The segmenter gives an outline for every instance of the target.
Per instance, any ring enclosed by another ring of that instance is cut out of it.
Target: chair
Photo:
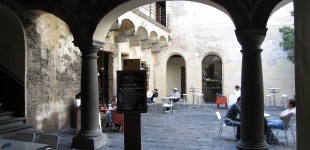
[[[286,105],[288,99],[287,98],[287,94],[281,94],[281,98],[280,107],[282,107],[283,111],[285,109],[285,105]]]
[[[278,132],[279,130],[284,131],[286,140],[286,144],[288,145],[288,142],[287,131],[291,130],[294,142],[295,143],[296,143],[295,139],[294,130],[293,132],[295,125],[296,127],[296,119],[295,117],[291,117],[290,121],[289,122],[288,126],[283,129],[277,129],[271,128],[271,131],[275,131],[275,130],[277,131],[276,135],[276,139],[278,136]],[[271,139],[271,135],[270,133],[269,142]]]
[[[187,94],[181,94],[183,95],[184,107],[185,109],[185,105],[187,104]]]
[[[48,149],[57,150],[58,145],[60,137],[56,135],[52,135],[42,134],[44,135],[40,135],[38,141],[38,143],[44,144],[48,144],[48,146],[44,148]]]
[[[218,135],[218,138],[221,138],[221,135],[224,127],[233,127],[234,134],[236,137],[236,131],[235,130],[236,126],[227,126],[225,123],[225,121],[231,121],[232,123],[232,120],[227,118],[222,119],[222,118],[219,112],[217,111],[216,110],[216,115],[219,121],[219,125],[220,127]]]
[[[272,99],[271,101],[271,96],[272,95],[268,94],[266,95],[265,96],[265,103],[264,101],[265,105],[265,111],[269,105],[269,108],[271,108],[272,104],[271,105]]]
[[[216,108],[218,109],[220,104],[225,104],[225,108],[228,108],[227,103],[227,97],[222,95],[223,94],[220,94],[216,93]]]
[[[156,102],[157,98],[155,96],[153,99],[154,103],[152,103],[148,106],[152,106],[151,107],[152,112],[154,109],[156,112]]]
[[[35,133],[17,133],[15,136],[15,140],[19,141],[30,142],[34,142],[35,137]]]
[[[165,110],[167,107],[171,109],[169,110],[171,110],[173,106],[173,102],[172,104],[169,99],[161,99],[161,104],[162,108],[161,106],[162,110],[161,108],[162,112],[164,108]]]
[[[120,124],[122,129],[122,133],[124,133],[124,113],[122,113],[112,112],[112,124],[115,124],[113,125],[118,124]],[[112,130],[112,125],[110,126],[110,130]]]
[[[201,107],[199,106],[203,105],[204,101],[203,103],[203,98],[204,94],[197,94],[197,107]]]

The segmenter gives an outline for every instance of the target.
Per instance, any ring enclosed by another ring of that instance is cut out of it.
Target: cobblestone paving
[[[234,136],[233,129],[230,127],[224,128],[222,138],[218,138],[218,132],[219,128],[218,124],[218,120],[215,114],[217,110],[224,116],[227,110],[222,108],[218,109],[215,108],[215,104],[206,104],[202,107],[198,108],[190,108],[186,105],[185,109],[182,104],[176,113],[171,113],[161,112],[160,110],[154,111],[150,111],[147,113],[141,114],[141,137],[142,141],[141,142],[143,150],[232,150],[236,149],[236,141]],[[104,132],[108,137],[108,143],[104,146],[99,149],[101,150],[120,150],[124,149],[124,135],[118,131]],[[269,144],[269,150],[292,150],[296,149],[291,133],[288,133],[289,139],[289,145],[286,145],[286,142],[284,132],[279,132],[278,138],[280,142],[276,144]],[[75,129],[66,129],[61,131],[52,133],[59,135],[61,138],[59,146],[59,150],[65,150],[70,149],[71,142],[75,132]],[[271,114],[270,118],[277,118],[281,110],[267,110],[267,112]],[[160,109],[160,105],[158,105],[156,109]]]

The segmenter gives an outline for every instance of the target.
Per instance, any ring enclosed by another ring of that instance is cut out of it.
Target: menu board
[[[127,70],[125,71],[117,71],[117,94],[118,98],[117,103],[117,111],[122,112],[142,113],[146,113],[147,112],[146,93],[146,71],[144,70]]]

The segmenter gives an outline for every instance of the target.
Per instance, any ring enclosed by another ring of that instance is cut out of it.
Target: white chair
[[[19,141],[30,142],[34,142],[35,136],[35,134],[33,133],[17,133],[15,136],[15,140]]]
[[[203,105],[204,102],[203,99],[204,94],[200,93],[202,94],[197,94],[197,107],[201,107],[199,106]]]
[[[181,94],[183,95],[184,107],[185,109],[185,105],[187,104],[187,94]]]
[[[288,142],[287,131],[291,130],[292,135],[294,142],[295,143],[296,143],[295,139],[294,130],[293,132],[295,125],[296,127],[296,119],[295,117],[291,117],[291,118],[287,127],[286,126],[283,130],[279,129],[275,129],[271,128],[271,131],[277,131],[276,136],[277,139],[278,135],[278,131],[281,130],[279,131],[284,131],[286,140],[286,144],[288,145]],[[270,133],[269,142],[271,139],[271,135]]]
[[[219,121],[219,127],[220,125],[218,136],[218,138],[221,138],[221,135],[224,127],[233,127],[234,134],[236,137],[236,132],[235,129],[236,131],[236,126],[227,126],[225,123],[225,121],[231,121],[232,123],[232,120],[227,118],[222,119],[222,118],[219,112],[217,111],[216,110],[216,115]]]
[[[287,98],[287,94],[281,94],[280,108],[281,106],[283,110],[285,109],[285,105],[286,105],[288,99]]]
[[[265,96],[265,111],[269,105],[269,108],[271,108],[272,103],[271,96],[272,95],[268,94],[266,95]]]
[[[182,94],[183,96],[183,98],[180,98],[178,102],[178,107],[179,109],[179,105],[182,104],[183,104],[183,108],[185,108],[186,100],[186,94]]]
[[[157,108],[156,110],[156,104],[157,98],[155,97],[154,96],[153,101],[155,102],[150,104],[152,112],[154,109],[156,112]]]
[[[171,103],[169,99],[161,99],[162,112],[164,110],[162,109],[170,108],[168,109],[172,110],[173,104],[174,103]]]
[[[48,149],[57,150],[58,145],[59,143],[59,139],[60,137],[56,135],[51,135],[43,134],[39,136],[38,143],[44,144],[48,144],[49,145],[44,148]]]

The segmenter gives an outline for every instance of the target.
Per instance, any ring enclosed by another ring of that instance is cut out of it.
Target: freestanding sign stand
[[[140,70],[140,60],[134,59],[124,60],[124,71],[117,71],[117,86],[118,96],[117,107],[117,111],[124,112],[124,150],[142,150],[141,143],[141,117],[140,113],[147,113],[146,92],[146,70]]]

